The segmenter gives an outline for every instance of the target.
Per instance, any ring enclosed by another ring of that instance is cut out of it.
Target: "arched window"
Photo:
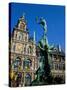
[[[65,64],[63,64],[63,70],[65,70]]]
[[[19,85],[21,85],[22,73],[20,71],[18,74],[17,72],[17,76],[16,83],[19,88]]]
[[[32,53],[32,49],[30,45],[29,47],[30,51],[30,53]]]
[[[25,76],[25,86],[29,86],[31,82],[31,76],[28,72]]]
[[[61,62],[59,65],[59,70],[62,70],[63,68],[63,64]]]
[[[31,60],[26,58],[23,63],[23,68],[28,70],[29,69],[30,69],[32,64]]]
[[[26,54],[26,45],[25,43],[24,50],[24,54]]]
[[[31,46],[29,46],[28,51],[29,54],[32,54],[33,50]]]
[[[17,36],[17,40],[22,40],[22,36],[23,36],[21,32],[18,32]]]
[[[58,68],[58,64],[55,64],[55,70],[58,70],[59,66]]]
[[[18,56],[13,63],[13,65],[14,69],[13,67],[14,71],[18,71],[19,66],[21,66],[21,60]]]

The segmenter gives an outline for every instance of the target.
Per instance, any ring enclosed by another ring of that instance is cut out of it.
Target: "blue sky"
[[[40,25],[37,24],[35,19],[37,16],[40,17],[44,17],[47,23],[47,30],[48,28],[47,35],[49,44],[53,44],[58,45],[59,43],[64,50],[65,46],[65,7],[63,6],[57,6],[51,5],[53,6],[49,5],[43,5],[37,4],[39,5],[33,4],[25,4],[19,3],[21,4],[17,3],[12,3],[11,6],[11,33],[13,29],[17,23],[18,19],[24,14],[22,13],[25,13],[25,17],[27,21],[27,28],[28,26],[30,36],[34,36],[33,35],[34,30],[36,33],[36,41],[38,42],[41,38],[43,34],[43,30]]]

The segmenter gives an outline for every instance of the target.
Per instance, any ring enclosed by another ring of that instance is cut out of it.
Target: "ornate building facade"
[[[29,33],[27,28],[27,24],[24,16],[22,17],[18,20],[18,24],[16,26],[13,30],[11,37],[10,48],[9,53],[10,51],[10,61],[9,59],[10,65],[10,71],[9,69],[10,75],[10,80],[11,78],[10,82],[11,86],[28,86],[31,82],[32,81],[35,79],[35,75],[34,75],[37,69],[38,65],[37,63],[38,63],[36,55],[36,47],[35,38],[35,34],[34,36],[34,40],[30,39],[29,37]]]
[[[9,48],[9,72],[10,76],[9,74],[10,78],[9,76],[10,80],[8,81],[10,81],[10,85],[11,87],[22,86],[29,86],[32,81],[35,80],[36,76],[35,78],[36,75],[35,74],[39,66],[39,62],[40,54],[39,49],[36,44],[35,39],[35,32],[34,35],[34,39],[31,39],[29,36],[29,32],[27,28],[27,23],[24,16],[22,17],[18,20],[18,22],[16,26],[13,30],[12,35],[11,33],[11,38]],[[65,54],[61,48],[59,47],[54,47],[54,48],[49,54],[48,52],[49,58],[49,62],[51,70],[51,72],[52,76],[56,78],[58,77],[62,77],[63,81],[62,83],[66,82],[65,81]]]
[[[63,50],[62,50],[60,45],[56,46],[52,51],[53,52],[50,52],[49,56],[50,54],[50,64],[52,76],[57,79],[57,78],[61,78],[62,80],[61,84],[62,83],[65,83],[65,54]],[[60,81],[59,82],[60,84]]]
[[[55,81],[59,82],[57,84],[61,83],[59,84],[64,83],[65,83],[65,54],[60,45],[56,45],[58,46],[54,46],[54,47],[48,54],[49,62],[51,73],[51,74],[55,80]],[[40,56],[40,52],[38,46],[37,47],[36,52],[38,57],[37,57],[39,60]],[[55,83],[55,82],[54,81],[54,83]]]

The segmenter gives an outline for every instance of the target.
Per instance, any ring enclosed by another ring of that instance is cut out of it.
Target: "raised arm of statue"
[[[46,21],[42,16],[39,20],[38,17],[36,17],[36,22],[41,25],[46,35],[47,30],[47,26]]]

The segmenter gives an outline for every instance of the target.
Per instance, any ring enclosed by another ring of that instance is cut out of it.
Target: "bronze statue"
[[[37,75],[36,79],[32,82],[32,85],[40,85],[49,84],[50,83],[51,73],[49,61],[49,54],[48,56],[49,51],[53,48],[53,46],[49,46],[48,44],[47,35],[46,37],[47,31],[47,25],[45,19],[42,17],[38,19],[38,16],[36,19],[37,23],[41,25],[44,31],[44,34],[42,38],[39,42],[38,45],[40,52],[39,66],[38,70],[36,72],[36,77]]]

